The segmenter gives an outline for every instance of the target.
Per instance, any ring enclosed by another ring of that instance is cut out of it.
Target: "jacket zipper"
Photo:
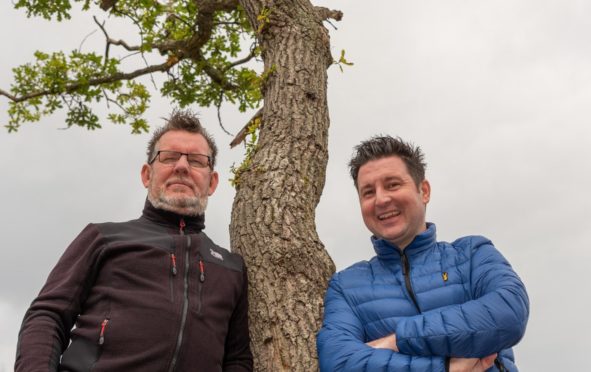
[[[413,290],[412,287],[410,275],[410,265],[408,261],[408,259],[404,252],[403,252],[399,255],[401,255],[402,265],[403,274],[405,279],[406,288],[409,294],[411,299],[419,313],[421,313],[421,311],[416,298]]]
[[[170,292],[170,296],[171,302],[174,302],[174,276],[175,278],[178,272],[176,262],[176,255],[172,252],[170,255],[170,264],[171,266],[169,278]]]
[[[199,275],[198,296],[198,300],[197,313],[201,315],[202,303],[202,291],[205,280],[205,267],[204,262],[201,256],[199,256],[199,262],[198,260],[199,268]]]
[[[171,262],[171,274],[174,276],[178,275],[177,274],[176,257],[177,256],[173,253],[170,254]]]
[[[191,239],[189,235],[186,235],[187,241],[187,246],[185,252],[185,261],[184,284],[184,296],[182,312],[180,329],[178,334],[177,341],[174,354],[169,368],[169,372],[173,372],[175,368],[182,343],[184,330],[185,325],[187,316],[189,298],[188,297],[188,285],[189,263],[189,252],[191,244]],[[180,235],[184,235],[185,220],[181,218],[179,226]]]
[[[98,344],[102,346],[104,344],[105,338],[104,336],[105,334],[106,329],[110,319],[109,318],[105,318],[102,322],[100,328],[100,330]]]

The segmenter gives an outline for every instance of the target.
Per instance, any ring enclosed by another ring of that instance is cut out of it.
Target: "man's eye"
[[[372,190],[365,190],[367,191],[363,191],[362,194],[363,197],[369,197],[373,195],[374,191]]]
[[[168,162],[175,162],[178,158],[175,154],[165,153],[161,153],[160,156],[160,160],[165,163]]]
[[[387,185],[387,188],[391,190],[397,189],[400,185],[399,183],[391,183]]]
[[[188,160],[189,164],[193,167],[204,168],[209,166],[209,158],[206,156],[198,154],[189,154]]]
[[[189,162],[190,165],[196,167],[206,167],[208,163],[201,160],[197,160],[191,159]]]

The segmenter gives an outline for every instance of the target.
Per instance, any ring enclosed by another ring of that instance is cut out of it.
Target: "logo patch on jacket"
[[[447,272],[443,272],[442,275],[442,277],[445,283],[446,282],[448,281],[448,274]]]
[[[210,248],[210,252],[211,256],[222,261],[223,261],[223,256],[218,252],[217,252]]]

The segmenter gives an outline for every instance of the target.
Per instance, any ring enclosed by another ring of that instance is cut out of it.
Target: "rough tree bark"
[[[318,237],[315,226],[315,210],[324,187],[326,170],[329,120],[327,101],[327,68],[332,62],[329,46],[329,35],[322,23],[326,9],[315,8],[308,0],[284,0],[268,1],[240,0],[255,28],[258,23],[257,18],[265,7],[270,10],[269,21],[260,34],[265,70],[271,72],[264,89],[264,104],[257,148],[250,166],[241,176],[233,206],[230,231],[232,248],[243,255],[249,269],[251,338],[257,371],[314,371],[318,369],[315,344],[315,335],[320,326],[323,307],[323,297],[327,282],[334,270],[334,265]]]

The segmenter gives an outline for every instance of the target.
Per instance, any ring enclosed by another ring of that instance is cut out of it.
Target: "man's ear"
[[[219,175],[216,171],[212,171],[210,175],[210,182],[208,190],[208,195],[211,196],[215,191],[218,185],[219,181]]]
[[[426,179],[421,182],[420,189],[421,196],[422,200],[425,205],[430,201],[430,197],[431,189],[430,184]]]
[[[142,167],[141,172],[141,178],[143,185],[147,188],[149,184],[151,177],[151,173],[152,169],[151,168],[148,164],[144,164]]]

